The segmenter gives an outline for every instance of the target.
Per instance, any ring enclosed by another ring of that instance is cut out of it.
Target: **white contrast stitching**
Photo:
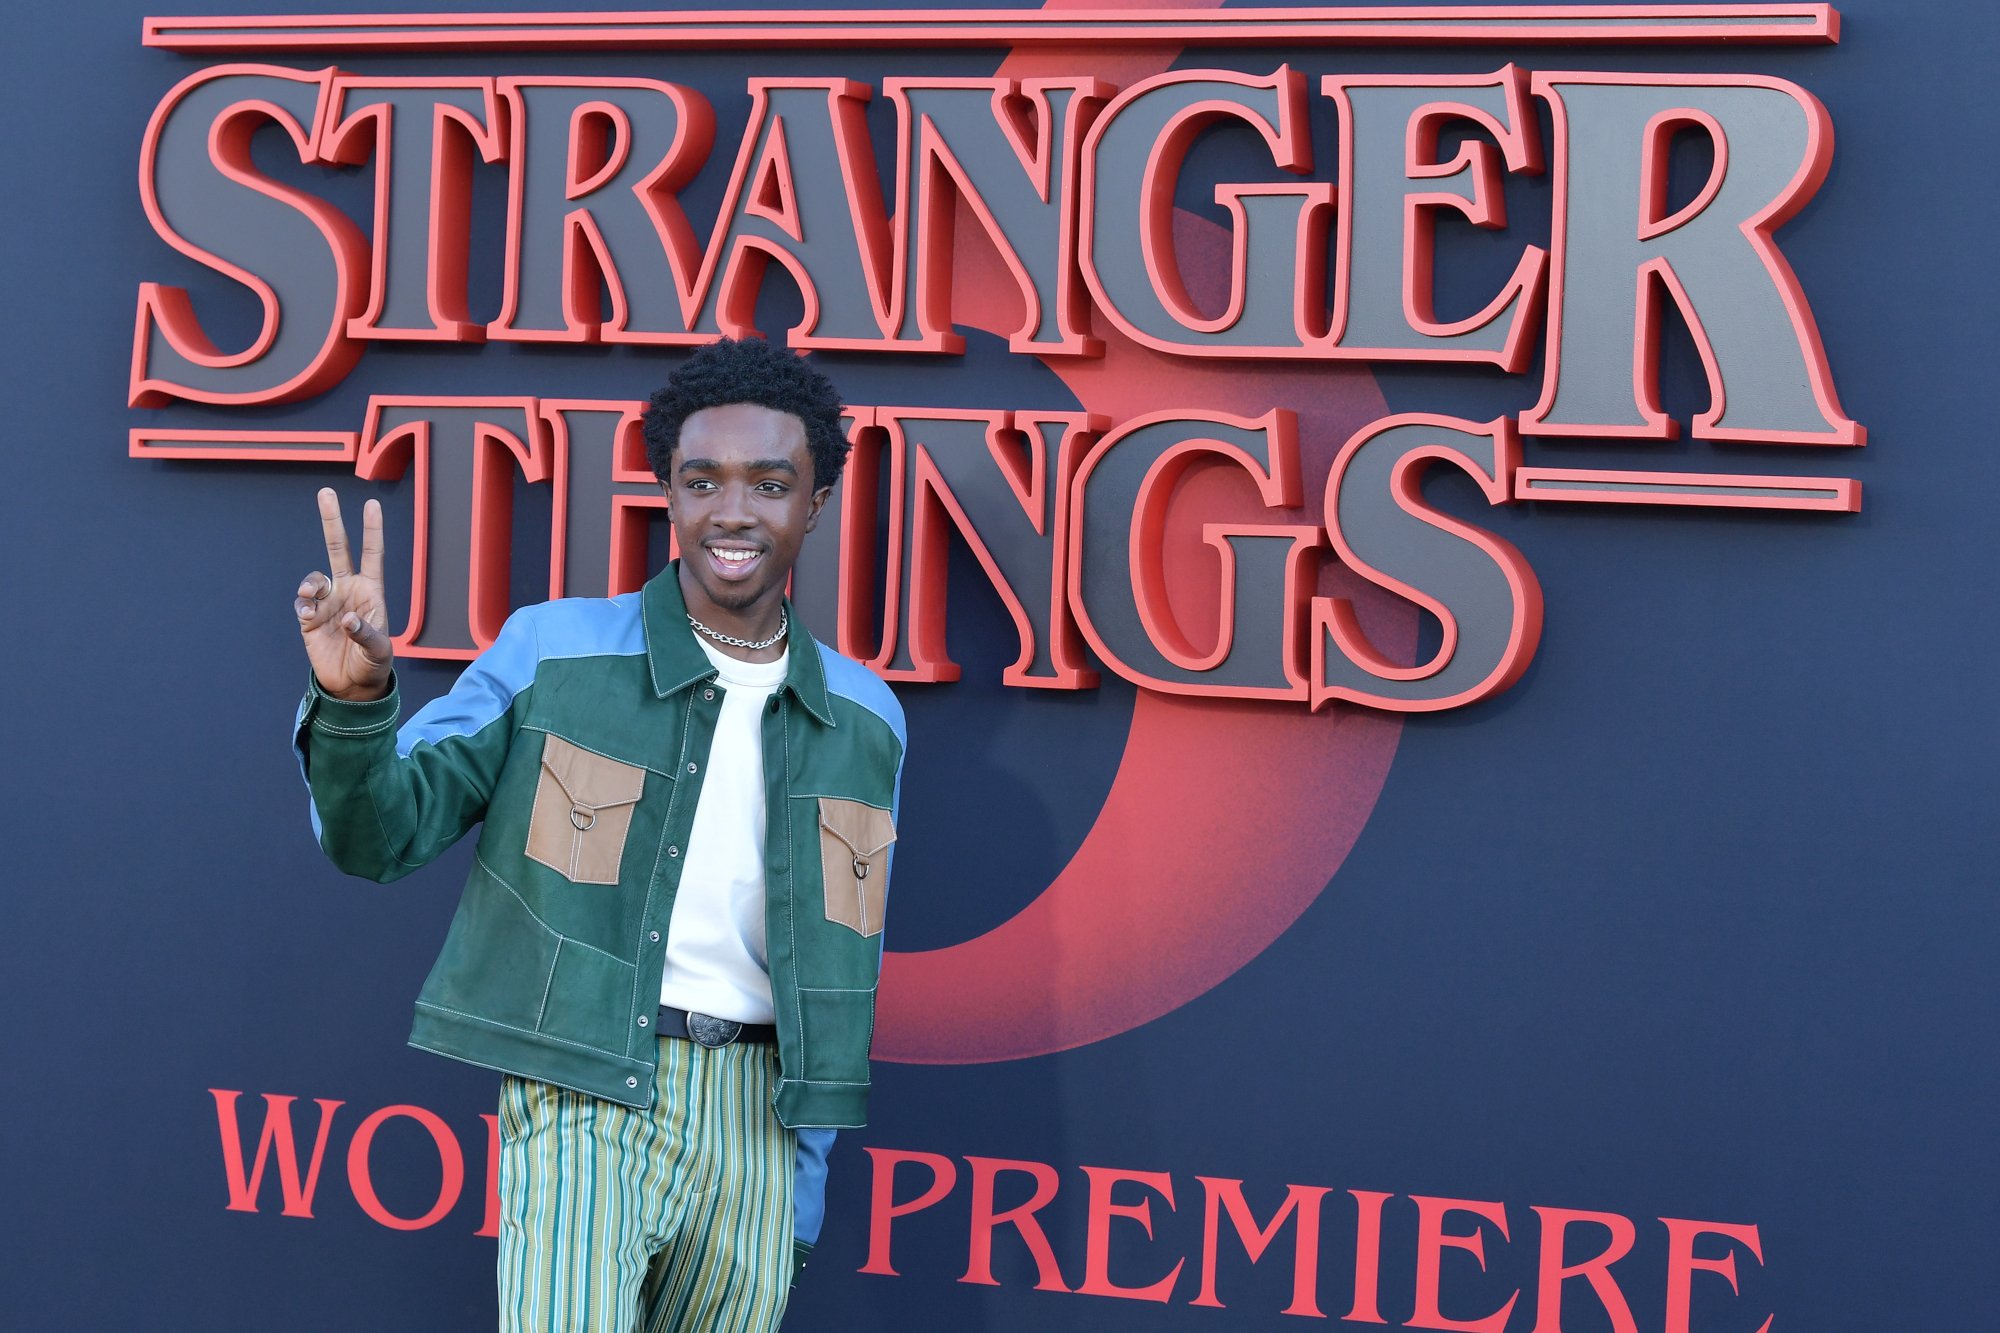
[[[791,796],[790,735],[788,703],[780,693],[780,720],[783,743],[785,798],[783,802],[786,832],[785,845],[787,852],[788,881],[784,898],[790,947],[790,962],[796,1031],[798,1035],[800,1067],[802,1071],[807,1059],[807,1036],[804,1025],[801,998],[802,989],[798,983],[798,962],[796,897],[798,890],[798,873]]]
[[[828,792],[803,792],[793,791],[789,795],[795,799],[824,799],[848,801],[858,805],[864,805],[889,813],[893,813],[891,807],[878,805],[874,802]]]
[[[530,822],[527,829],[523,850],[525,856],[539,864],[550,865],[534,852],[536,823],[542,804],[542,783],[550,774],[544,757],[537,765],[537,780],[533,797],[530,802]],[[561,868],[549,865],[550,870]]]
[[[362,727],[341,727],[324,721],[322,715],[316,711],[310,721],[311,729],[338,736],[356,737],[367,736],[394,729],[398,720],[393,716],[384,722]]]
[[[421,1000],[415,1002],[417,1007],[454,1015],[467,1020],[533,1037],[540,1041],[556,1043],[591,1052],[613,1060],[626,1059],[628,1063],[639,1068],[645,1068],[642,1062],[619,1056],[616,1052],[542,1032],[538,1032]]]
[[[641,930],[649,917],[660,868],[674,824],[674,815],[683,789],[677,781],[669,789],[669,797],[656,848],[655,864],[647,880],[646,896],[642,905]],[[685,763],[690,728],[694,709],[694,694],[688,691],[681,735],[680,763]],[[640,973],[636,961],[632,964],[634,975],[628,1017],[638,1011]],[[627,1056],[638,1039],[637,1025],[628,1024]]]
[[[558,966],[564,938],[558,935],[556,949],[552,958],[536,1021],[535,1029],[539,1034],[544,1022],[549,995],[552,989],[553,979]]]
[[[560,733],[547,726],[523,723],[519,730],[539,732],[556,738],[575,748],[613,762],[654,773],[669,780],[675,780],[675,773],[641,762],[606,753],[580,743],[571,737]]]
[[[624,959],[620,956],[558,931],[536,914],[521,893],[486,862],[481,854],[475,852],[474,863],[513,896],[527,914],[550,935],[560,941],[565,941],[636,970],[636,963]]]

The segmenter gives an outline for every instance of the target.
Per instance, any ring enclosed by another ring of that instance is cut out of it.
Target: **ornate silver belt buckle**
[[[709,1015],[689,1012],[686,1019],[686,1025],[690,1038],[704,1048],[714,1049],[726,1046],[734,1042],[740,1034],[743,1026],[740,1022],[718,1018]]]

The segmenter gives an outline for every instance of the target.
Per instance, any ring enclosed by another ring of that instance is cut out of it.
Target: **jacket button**
[[[649,1026],[649,1017],[642,1015],[637,1018],[637,1025],[642,1028]]]
[[[698,765],[694,762],[689,762],[687,766],[687,771],[692,774],[698,771]]]
[[[677,858],[680,854],[680,848],[676,845],[671,845],[668,849],[668,854],[670,858]]]
[[[703,690],[703,696],[704,700],[712,701],[714,698],[714,691],[711,687]]]
[[[652,942],[658,942],[661,937],[659,932],[655,930],[649,933],[651,943]]]
[[[628,1088],[636,1088],[638,1082],[635,1076],[629,1076],[625,1081]]]

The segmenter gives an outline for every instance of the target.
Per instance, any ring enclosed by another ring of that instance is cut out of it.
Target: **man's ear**
[[[813,531],[823,508],[832,491],[833,486],[823,486],[816,489],[812,494],[808,516],[805,525],[805,531],[809,533]]]

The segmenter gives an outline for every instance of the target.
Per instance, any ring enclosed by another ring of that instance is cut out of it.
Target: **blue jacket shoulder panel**
[[[507,714],[516,696],[532,684],[540,662],[550,659],[644,654],[645,646],[639,613],[639,595],[635,593],[611,599],[563,599],[523,608],[511,614],[494,642],[469,664],[451,690],[415,713],[398,733],[397,754],[407,757],[419,744],[440,742],[448,737],[472,735]]]
[[[900,745],[907,747],[907,731],[903,709],[890,688],[868,668],[815,640],[821,660],[829,694],[856,704],[882,719],[894,733]]]

